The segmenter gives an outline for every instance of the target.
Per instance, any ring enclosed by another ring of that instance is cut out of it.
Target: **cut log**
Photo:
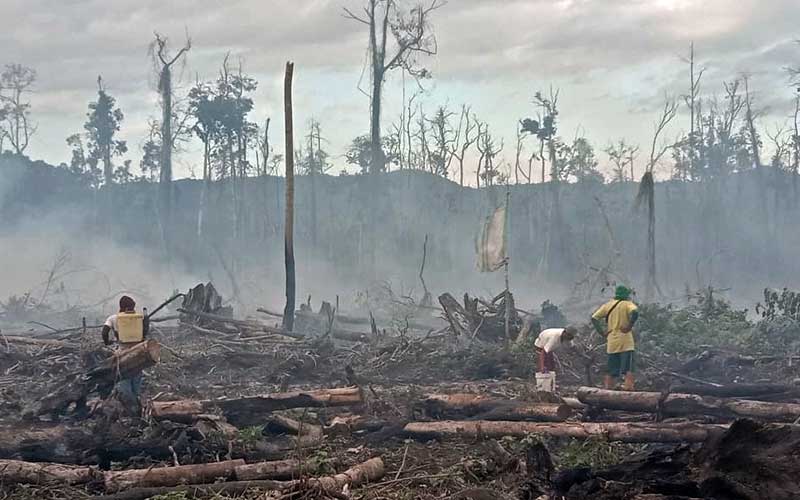
[[[363,463],[354,466],[342,473],[331,476],[311,479],[306,482],[310,486],[333,492],[341,492],[345,486],[356,487],[369,483],[381,478],[385,474],[384,464],[381,458],[373,458]],[[294,481],[297,486],[305,486],[304,481]]]
[[[149,405],[149,411],[151,416],[157,420],[168,420],[182,423],[191,424],[199,416],[213,410],[214,406],[213,401],[203,400],[179,400],[175,401],[151,401]]]
[[[116,492],[136,487],[168,487],[183,484],[199,484],[212,483],[220,479],[228,480],[234,478],[236,468],[245,465],[245,460],[231,460],[221,462],[193,465],[188,465],[169,467],[156,467],[145,469],[140,469],[105,472],[103,481],[107,492]]]
[[[167,419],[180,422],[192,422],[197,414],[211,413],[215,408],[219,408],[230,423],[236,426],[256,425],[264,422],[272,411],[296,408],[359,405],[363,402],[361,391],[358,387],[343,388],[277,393],[237,399],[223,400],[186,400],[166,402],[157,401],[151,402],[151,415],[157,419]]]
[[[241,481],[262,480],[266,479],[279,480],[285,480],[298,478],[301,474],[302,464],[299,460],[291,459],[281,460],[242,465],[235,467],[235,476],[236,480]]]
[[[800,417],[800,404],[763,402],[759,401],[714,398],[690,394],[670,394],[665,398],[659,392],[639,392],[615,391],[585,387],[578,389],[578,399],[585,404],[608,409],[638,412],[658,412],[666,416],[707,415],[730,419],[743,418],[753,418],[761,420],[791,422]]]
[[[156,340],[150,339],[132,347],[116,351],[113,355],[85,374],[78,374],[71,376],[67,382],[54,391],[42,398],[32,410],[25,413],[29,415],[61,414],[65,412],[71,404],[83,401],[93,392],[106,388],[110,388],[118,381],[132,377],[153,366],[160,361],[160,345]]]
[[[715,433],[724,432],[726,425],[698,424],[617,423],[547,423],[496,421],[487,421],[459,421],[413,422],[406,425],[404,431],[407,435],[418,438],[438,438],[450,436],[460,436],[473,438],[482,437],[497,438],[507,436],[522,437],[533,434],[583,439],[594,437],[601,437],[611,441],[634,443],[657,442],[702,442]]]
[[[333,418],[330,424],[324,427],[324,433],[329,436],[346,435],[360,431],[367,431],[372,432],[380,430],[386,425],[385,421],[368,417],[361,415],[341,415]]]
[[[69,485],[87,484],[96,478],[96,470],[90,467],[74,466],[51,463],[36,463],[14,460],[0,460],[0,482],[5,485],[18,483],[44,485],[56,484]]]
[[[477,416],[481,419],[492,420],[524,420],[558,422],[563,421],[570,417],[573,412],[571,408],[565,404],[531,402],[500,399],[478,394],[458,393],[454,394],[429,394],[420,404],[429,415],[438,416]]]
[[[186,498],[202,498],[214,495],[222,495],[235,496],[251,490],[278,491],[292,492],[304,488],[322,488],[339,493],[345,485],[356,488],[370,482],[380,479],[385,472],[383,461],[379,458],[374,458],[334,476],[305,480],[278,481],[266,480],[242,481],[235,481],[212,484],[194,484],[171,487],[161,487],[137,488],[115,494],[95,497],[94,500],[144,500],[158,495],[162,495],[183,493]]]

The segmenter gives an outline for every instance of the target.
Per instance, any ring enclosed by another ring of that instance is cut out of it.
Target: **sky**
[[[601,150],[611,141],[623,138],[647,150],[664,97],[685,95],[689,79],[685,59],[694,41],[698,66],[705,68],[701,91],[706,95],[723,93],[722,82],[749,73],[763,129],[771,130],[789,121],[793,96],[785,67],[800,65],[800,1],[784,0],[450,0],[431,17],[438,43],[438,54],[421,62],[433,72],[422,100],[430,111],[442,103],[458,109],[464,102],[507,143],[503,155],[511,161],[517,120],[537,113],[531,101],[536,90],[559,89],[560,134],[568,139],[582,134],[595,144],[602,165],[608,163]],[[369,130],[369,100],[357,87],[368,80],[362,73],[368,35],[363,26],[343,17],[343,8],[361,9],[365,0],[0,0],[4,21],[0,34],[0,64],[21,63],[35,68],[39,75],[31,98],[33,118],[39,126],[27,154],[54,163],[67,162],[70,154],[64,138],[82,130],[88,103],[96,97],[96,79],[99,74],[125,114],[120,138],[128,140],[130,159],[138,165],[149,119],[159,114],[153,67],[148,51],[155,30],[167,36],[178,47],[189,33],[193,45],[180,75],[184,92],[195,79],[214,80],[226,53],[259,81],[252,120],[259,122],[272,117],[272,142],[282,144],[283,101],[282,92],[284,62],[295,61],[295,121],[298,137],[312,118],[319,120],[337,171],[344,167],[343,153],[351,140]],[[384,95],[384,129],[398,118],[402,105],[400,77],[391,74]],[[198,143],[178,155],[176,173],[179,177],[197,175]],[[675,136],[688,126],[683,111],[666,135]]]

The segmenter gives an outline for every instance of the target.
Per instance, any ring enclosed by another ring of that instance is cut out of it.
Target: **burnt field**
[[[478,499],[594,498],[625,499],[708,498],[728,499],[797,498],[800,463],[800,397],[794,383],[798,360],[790,353],[755,352],[733,343],[669,349],[669,328],[722,324],[736,315],[723,307],[703,316],[681,316],[691,308],[670,311],[645,308],[642,329],[659,328],[661,345],[643,342],[637,392],[607,391],[591,388],[601,380],[604,359],[600,342],[584,331],[575,347],[559,355],[558,394],[536,392],[531,339],[516,337],[525,324],[537,329],[548,314],[514,314],[516,340],[506,347],[491,299],[477,302],[474,314],[454,315],[444,307],[393,307],[364,316],[339,314],[325,304],[318,313],[305,304],[298,312],[295,332],[282,332],[276,312],[233,318],[227,310],[174,309],[153,326],[150,340],[125,353],[102,350],[97,328],[4,330],[0,352],[2,498],[134,499],[237,498]],[[142,414],[135,416],[113,388],[118,377],[143,370]],[[481,317],[471,337],[454,333]]]

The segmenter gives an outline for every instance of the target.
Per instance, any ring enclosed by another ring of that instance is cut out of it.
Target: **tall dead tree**
[[[429,5],[418,4],[406,13],[401,7],[401,0],[367,0],[362,14],[357,14],[348,9],[344,9],[345,17],[367,26],[369,34],[368,47],[371,83],[370,104],[370,123],[371,157],[370,174],[385,171],[386,159],[382,146],[380,121],[382,92],[387,73],[394,69],[403,68],[416,79],[427,78],[430,74],[428,70],[418,65],[418,57],[425,55],[435,55],[437,51],[437,43],[430,24],[430,14],[444,3],[440,0],[432,0]],[[391,34],[394,47],[390,49],[388,40]]]
[[[749,75],[743,75],[742,78],[745,88],[745,117],[748,137],[750,144],[750,151],[752,158],[753,166],[760,169],[762,166],[760,155],[760,150],[761,142],[755,124],[758,113],[752,108],[753,98],[749,88]]]
[[[294,162],[293,125],[292,89],[293,69],[295,65],[291,62],[286,62],[284,89],[285,138],[286,184],[285,231],[285,261],[286,283],[286,303],[283,316],[283,328],[288,331],[293,331],[296,292],[294,248],[293,243],[294,208]]]
[[[697,166],[697,141],[696,118],[697,102],[700,90],[700,82],[705,69],[696,70],[694,44],[693,41],[690,45],[690,54],[687,60],[690,68],[690,79],[689,94],[683,97],[690,111],[690,131],[688,139],[689,144],[690,176],[695,174]]]
[[[659,141],[670,122],[675,118],[678,108],[677,101],[666,98],[660,119],[655,125],[650,157],[645,173],[642,178],[636,200],[636,207],[646,206],[648,223],[646,269],[645,294],[645,300],[652,300],[658,288],[656,277],[655,217],[655,205],[654,178],[653,173],[655,166],[661,159],[674,145],[670,144],[659,146]]]
[[[463,105],[456,136],[463,137],[453,145],[452,144],[450,154],[459,162],[459,185],[464,187],[464,163],[467,151],[476,143],[479,137],[475,132],[479,122],[475,116],[471,117],[471,109],[468,105]]]
[[[158,88],[161,100],[162,115],[161,126],[161,143],[159,189],[159,209],[164,240],[166,245],[168,230],[172,217],[172,154],[174,146],[174,136],[172,124],[173,113],[172,90],[172,70],[174,65],[180,61],[191,48],[191,39],[187,38],[185,45],[173,56],[169,57],[168,39],[156,32],[152,48],[159,67]]]

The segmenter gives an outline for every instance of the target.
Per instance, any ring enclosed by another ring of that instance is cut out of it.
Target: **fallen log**
[[[725,430],[726,425],[700,424],[617,423],[547,423],[496,421],[459,421],[413,422],[406,425],[403,430],[407,435],[417,438],[438,438],[450,436],[457,436],[475,438],[481,437],[498,438],[506,436],[522,437],[533,434],[582,439],[599,437],[612,441],[632,443],[661,442],[665,443],[694,442],[704,442],[708,437]]]
[[[397,320],[400,324],[407,324],[409,328],[421,330],[427,330],[440,328],[443,324],[434,322],[436,318],[429,318],[433,321],[429,322],[421,321],[421,318],[404,318],[395,320],[391,318],[379,317],[375,317],[374,319],[378,325],[387,325]],[[371,325],[373,320],[368,317],[359,317],[342,314],[337,312],[335,315],[335,322],[356,325]],[[297,310],[294,315],[310,320],[323,321],[327,324],[328,318],[321,314],[308,310]],[[272,317],[282,318],[284,313],[274,311],[264,308],[258,308],[257,311]],[[435,310],[440,310],[436,307]]]
[[[259,331],[285,336],[296,339],[305,339],[304,335],[292,332],[279,328],[271,327],[255,321],[240,320],[218,315],[196,311],[192,311],[180,308],[178,311],[183,314],[189,316],[193,316],[201,319],[243,327]]]
[[[336,492],[341,492],[345,486],[356,487],[376,480],[384,476],[385,471],[382,459],[378,458],[373,458],[355,466],[354,466],[342,473],[331,476],[308,479],[307,485],[329,491]],[[306,481],[293,481],[295,487],[305,487]]]
[[[275,480],[281,480],[294,479],[300,476],[303,465],[301,461],[294,459],[281,460],[263,462],[252,464],[246,464],[235,467],[235,478],[239,481],[246,481],[270,479]]]
[[[55,347],[66,348],[72,350],[76,350],[80,349],[80,345],[76,343],[61,341],[62,340],[45,339],[21,336],[0,335],[0,340],[5,343],[16,344],[39,346]]]
[[[118,381],[132,377],[140,373],[145,369],[155,365],[160,359],[160,345],[156,340],[150,339],[129,348],[118,350],[114,354],[86,373],[73,375],[67,382],[40,400],[32,410],[25,413],[28,415],[63,414],[72,403],[78,403],[85,400],[92,392],[111,387]]]
[[[706,396],[723,397],[755,397],[785,393],[789,393],[797,389],[794,385],[768,383],[770,384],[730,384],[714,386],[699,384],[691,384],[679,385],[671,387],[671,392],[685,394],[693,394]]]
[[[137,487],[168,487],[183,484],[200,484],[211,483],[221,479],[229,480],[235,477],[235,468],[245,465],[245,461],[240,459],[206,464],[176,466],[170,467],[153,467],[146,469],[139,469],[115,471],[110,471],[103,473],[105,490],[109,492],[116,492]]]
[[[354,432],[365,431],[372,432],[380,430],[386,425],[385,421],[360,415],[345,415],[334,417],[329,425],[325,426],[323,430],[326,435],[333,436],[350,434]]]
[[[328,477],[316,478],[308,480],[277,481],[269,480],[235,481],[212,484],[193,484],[170,487],[135,488],[130,490],[114,494],[94,497],[94,500],[144,500],[158,495],[177,494],[183,493],[186,498],[200,498],[215,495],[240,495],[248,491],[256,490],[289,492],[311,488],[322,488],[339,493],[346,485],[352,488],[356,488],[381,478],[385,473],[383,461],[379,458],[373,458],[361,464],[354,466],[343,473]]]
[[[572,416],[573,410],[566,404],[504,400],[484,395],[464,393],[456,393],[454,394],[429,394],[419,403],[429,415],[440,416],[478,416],[482,419],[491,420],[524,420],[561,422]]]
[[[53,484],[72,485],[85,484],[94,480],[97,474],[95,469],[91,467],[67,465],[52,463],[37,463],[15,460],[0,460],[0,482],[5,485],[20,483],[26,484],[47,485]]]
[[[150,410],[153,418],[163,420],[171,420],[179,422],[192,422],[197,414],[211,413],[217,408],[221,410],[226,419],[232,424],[237,426],[248,425],[255,425],[264,421],[269,413],[278,410],[297,408],[360,405],[363,401],[361,391],[358,387],[343,388],[277,393],[237,399],[223,400],[187,400],[163,402],[159,401],[150,402]]]
[[[578,389],[578,400],[592,406],[615,410],[639,412],[658,412],[666,416],[707,415],[730,419],[743,418],[753,418],[761,420],[792,422],[800,416],[800,404],[764,402],[760,401],[715,398],[689,394],[669,394],[665,397],[659,392],[639,392],[615,391],[585,387]]]

